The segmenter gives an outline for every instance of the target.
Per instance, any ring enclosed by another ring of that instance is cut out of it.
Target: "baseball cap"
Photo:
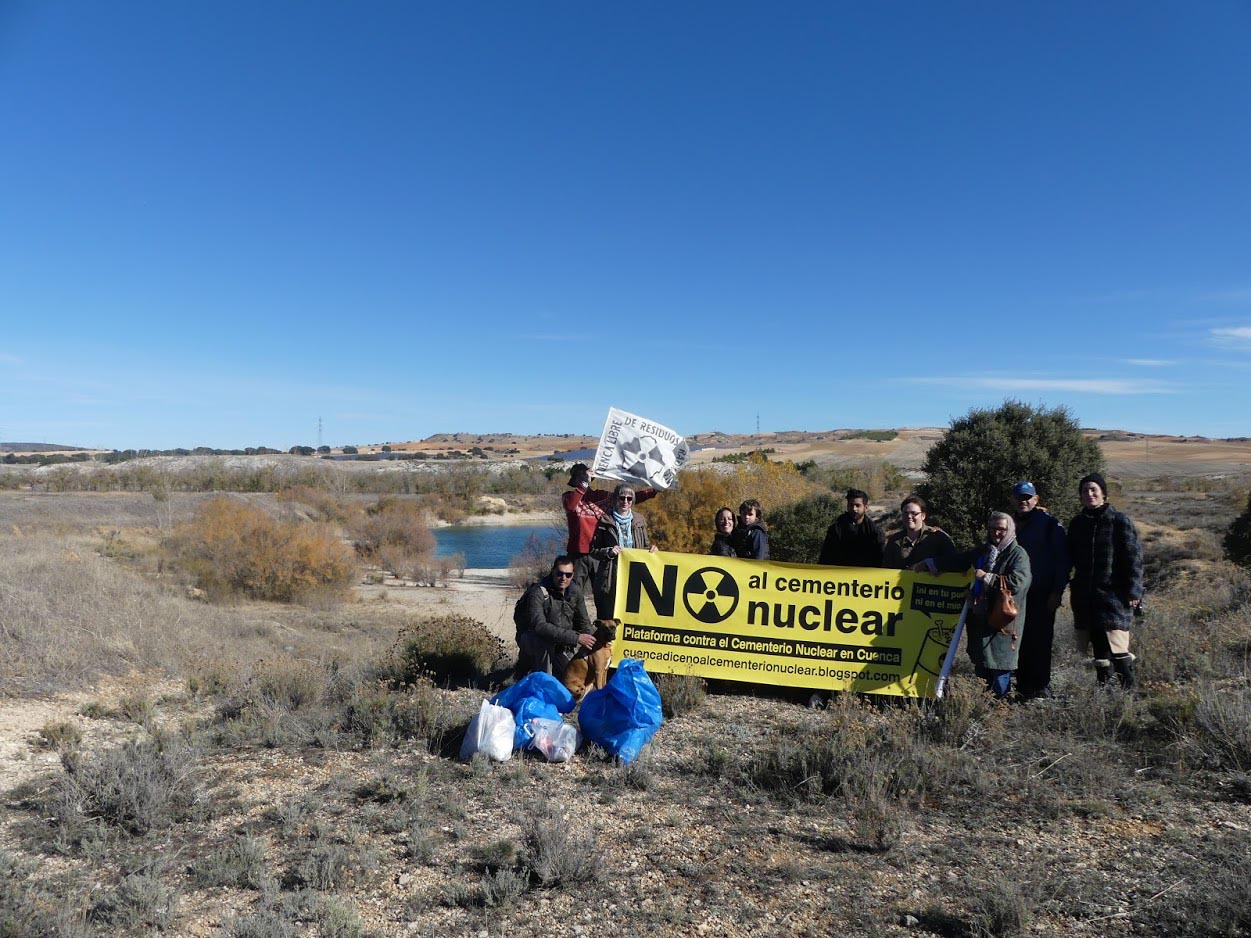
[[[1030,481],[1023,481],[1017,483],[1013,488],[1014,495],[1019,498],[1032,497],[1037,494],[1035,487]]]

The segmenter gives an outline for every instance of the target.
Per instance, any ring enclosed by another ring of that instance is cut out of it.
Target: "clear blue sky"
[[[611,404],[688,432],[783,429],[934,425],[1008,397],[1070,408],[1083,425],[1220,436],[1251,435],[1251,7],[1246,3],[764,3],[74,2],[0,1],[0,438],[122,448],[315,444],[319,416],[327,445],[407,440],[446,430],[597,433]]]

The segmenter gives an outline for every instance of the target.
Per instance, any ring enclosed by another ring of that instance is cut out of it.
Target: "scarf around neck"
[[[618,536],[618,545],[624,549],[633,549],[633,539],[632,510],[623,514],[614,509],[612,515],[617,528]]]

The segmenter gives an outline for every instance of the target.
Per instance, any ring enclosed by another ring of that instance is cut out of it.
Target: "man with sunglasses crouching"
[[[580,591],[573,585],[574,563],[570,557],[562,555],[556,558],[548,575],[528,588],[517,608],[515,619],[519,652],[515,674],[518,678],[534,671],[541,671],[559,678],[580,648],[593,649],[596,640]]]

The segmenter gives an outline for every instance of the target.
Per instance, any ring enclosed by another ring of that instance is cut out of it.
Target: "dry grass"
[[[502,765],[456,763],[458,736],[484,692],[378,679],[396,666],[388,651],[402,617],[372,620],[387,604],[315,610],[249,603],[220,610],[168,592],[132,568],[133,560],[100,558],[81,537],[49,533],[0,546],[0,575],[21,589],[0,593],[9,624],[43,608],[37,629],[1,632],[7,678],[91,674],[94,666],[157,665],[194,677],[197,710],[180,710],[159,695],[135,693],[88,722],[113,724],[114,742],[48,722],[44,739],[67,757],[47,779],[9,796],[1,822],[9,854],[0,856],[0,933],[21,934],[444,935],[596,931],[607,919],[636,934],[813,935],[1240,935],[1248,932],[1251,808],[1248,659],[1251,637],[1248,579],[1206,557],[1184,556],[1187,540],[1142,514],[1180,554],[1166,566],[1199,561],[1206,574],[1158,576],[1137,642],[1143,685],[1137,696],[1101,689],[1067,645],[1068,613],[1057,622],[1055,701],[1008,708],[987,700],[962,661],[944,702],[922,706],[838,696],[825,711],[807,711],[780,694],[702,696],[695,682],[675,681],[665,698],[674,714],[636,762],[624,769],[590,750],[562,767],[519,755]],[[82,648],[43,649],[47,630],[58,643]],[[455,648],[455,628],[438,648]]]
[[[96,674],[155,668],[172,670],[185,661],[188,648],[204,644],[210,625],[203,620],[201,629],[187,629],[187,614],[194,607],[169,595],[145,579],[92,552],[89,543],[52,537],[6,538],[0,545],[0,579],[6,586],[0,593],[0,663],[6,690],[33,690],[86,683]],[[235,617],[225,614],[216,625],[228,636]]]

